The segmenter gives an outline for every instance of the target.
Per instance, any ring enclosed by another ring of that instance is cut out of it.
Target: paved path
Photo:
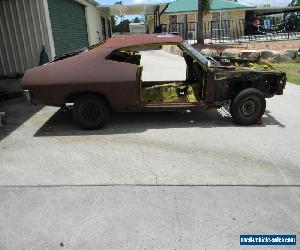
[[[259,247],[239,247],[239,234],[295,234],[299,237],[300,230],[299,205],[300,188],[295,189],[288,187],[74,187],[30,188],[1,188],[0,219],[0,249],[104,249],[115,250],[119,249],[138,250],[145,249],[158,250],[185,249],[189,250],[210,249],[269,249],[287,249],[282,247],[277,248]],[[294,247],[290,249],[300,249]]]
[[[128,113],[114,114],[110,122],[104,130],[90,131],[79,130],[73,122],[71,113],[61,111],[56,108],[44,107],[32,116],[19,127],[1,141],[0,148],[1,165],[0,174],[0,185],[104,185],[108,184],[173,185],[295,185],[300,184],[300,129],[299,101],[300,93],[300,87],[295,85],[288,85],[284,96],[277,96],[267,101],[267,110],[261,126],[240,127],[233,124],[230,117],[221,110],[210,110],[192,113]],[[9,116],[13,116],[13,110],[19,110],[23,104],[23,110],[38,109],[23,103],[10,106]]]
[[[7,109],[10,115],[8,120],[10,125],[1,131],[0,154],[0,249],[61,249],[60,243],[67,249],[239,249],[239,234],[255,233],[259,234],[276,233],[300,235],[300,163],[298,150],[300,146],[299,133],[300,121],[299,108],[300,86],[288,85],[285,95],[268,100],[268,107],[261,126],[241,127],[232,124],[230,117],[223,117],[223,112],[211,110],[188,114],[174,113],[150,113],[114,114],[106,129],[97,131],[81,131],[73,123],[70,114],[50,107],[33,107],[19,99],[11,102]]]
[[[0,130],[0,249],[182,249],[239,249],[239,234],[271,234],[276,233],[300,235],[300,130],[300,86],[288,84],[284,96],[277,96],[267,101],[267,110],[261,126],[240,127],[233,124],[230,117],[224,110],[211,110],[189,113],[130,113],[114,114],[105,130],[91,131],[79,130],[74,124],[70,113],[50,107],[31,106],[22,99],[11,100],[5,108],[8,113],[8,125]],[[256,247],[252,249],[273,249]]]
[[[141,65],[143,65],[142,80],[145,81],[166,81],[171,80],[186,81],[186,67],[187,69],[186,63],[183,57],[178,55],[171,54],[163,50],[152,50],[148,51],[140,51],[141,57]]]

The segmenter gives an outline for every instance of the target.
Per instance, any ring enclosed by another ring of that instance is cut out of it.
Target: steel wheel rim
[[[82,105],[81,109],[81,113],[84,118],[85,119],[89,121],[97,121],[101,115],[101,111],[97,104],[91,103],[86,103]]]
[[[250,97],[252,98],[247,98],[242,104],[240,108],[240,111],[242,115],[246,117],[250,117],[257,114],[259,110],[260,106],[259,100],[256,98]]]

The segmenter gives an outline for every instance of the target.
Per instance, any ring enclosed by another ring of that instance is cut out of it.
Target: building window
[[[112,36],[111,29],[111,22],[108,18],[107,20],[108,30],[108,37],[110,38]]]
[[[172,32],[177,32],[177,15],[170,15],[169,18],[169,30],[170,28],[169,32],[174,33]]]
[[[221,19],[221,12],[213,12],[212,15],[212,22],[215,22],[216,24],[220,23]]]
[[[106,25],[105,18],[103,17],[101,17],[102,29],[102,36],[104,42],[107,38],[106,27]]]
[[[212,15],[212,23],[211,21],[212,35],[214,37],[218,37],[223,36],[221,37],[228,36],[229,34],[230,29],[229,12],[224,11],[222,12],[213,12]]]

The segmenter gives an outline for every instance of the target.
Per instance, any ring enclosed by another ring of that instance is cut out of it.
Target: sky
[[[254,5],[261,5],[263,1],[263,4],[270,4],[273,6],[280,7],[284,7],[288,5],[291,1],[292,0],[263,0],[265,1],[259,0],[238,0],[238,2],[253,6]],[[169,2],[173,0],[123,0],[124,4],[132,4],[151,3],[158,3]],[[96,1],[103,5],[108,5],[115,4],[113,3],[120,0],[98,0]]]

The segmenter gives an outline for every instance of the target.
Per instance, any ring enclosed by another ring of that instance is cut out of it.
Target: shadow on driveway
[[[5,101],[5,102],[2,109],[6,114],[7,118],[6,119],[6,124],[2,127],[0,127],[0,142],[19,127],[29,119],[35,114],[43,108],[44,107],[40,105],[36,106],[28,102],[24,96],[21,96],[21,97]]]
[[[149,129],[161,129],[180,128],[197,127],[202,128],[225,127],[239,127],[233,123],[230,115],[226,114],[224,111],[212,109],[187,113],[177,112],[143,112],[117,113],[113,113],[109,122],[106,127],[100,130],[83,130],[79,128],[73,120],[71,110],[66,110],[60,109],[38,130],[34,136],[38,137],[41,136],[69,136],[92,135],[126,134],[131,133],[142,133]],[[285,126],[283,125],[273,117],[269,111],[268,110],[263,118],[263,125],[256,125],[250,127],[263,127],[269,125],[275,125],[284,128]]]

